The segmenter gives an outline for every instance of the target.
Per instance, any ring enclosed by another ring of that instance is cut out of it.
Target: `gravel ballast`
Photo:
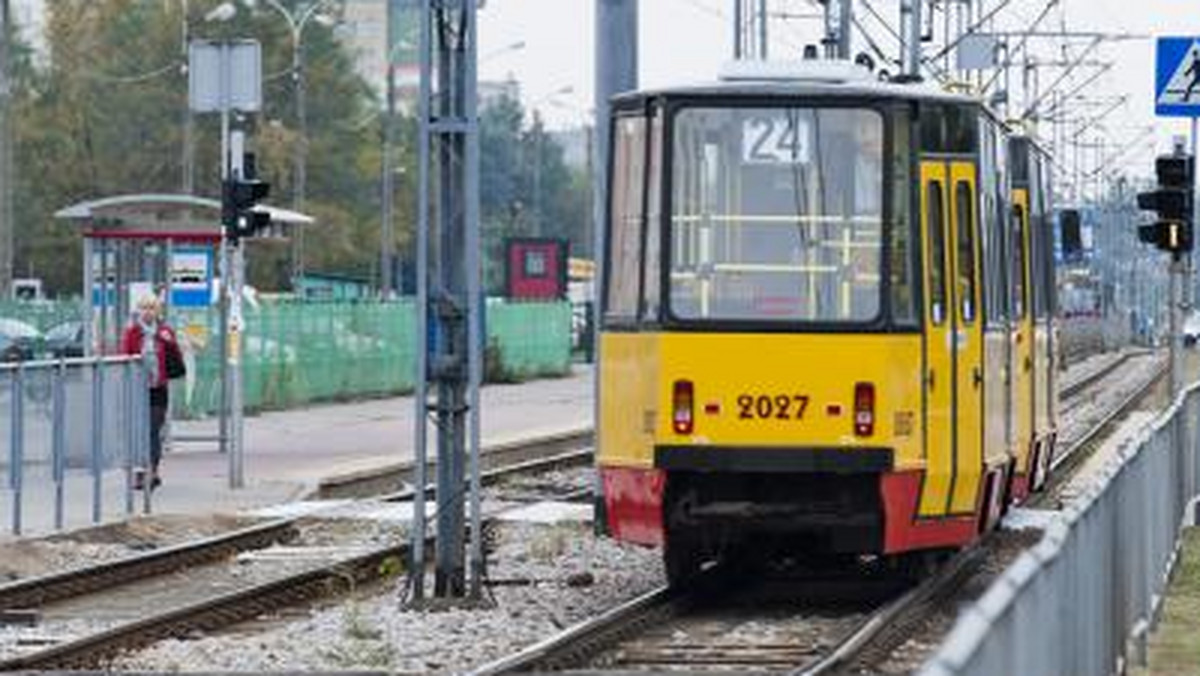
[[[457,673],[512,652],[663,584],[658,552],[592,537],[589,524],[532,525],[512,523],[495,528],[495,550],[489,558],[489,591],[496,604],[495,608],[434,611],[402,610],[398,583],[387,593],[312,612],[309,617],[277,625],[252,635],[222,634],[190,640],[171,640],[118,660],[113,666],[115,670],[226,671],[333,670],[375,669],[424,673]]]

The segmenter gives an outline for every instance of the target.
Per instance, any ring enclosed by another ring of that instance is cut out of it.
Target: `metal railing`
[[[1114,674],[1131,661],[1145,665],[1146,644],[1178,553],[1181,531],[1198,484],[1196,420],[1200,413],[1200,385],[1192,385],[1160,418],[1121,449],[1087,493],[1057,517],[1038,544],[1020,556],[977,602],[965,609],[945,642],[919,673],[923,676],[973,675],[1081,676]]]
[[[7,511],[12,534],[19,535],[25,530],[28,513],[41,526],[62,530],[67,520],[68,505],[90,510],[90,522],[99,524],[105,517],[105,496],[123,495],[125,515],[135,512],[135,472],[148,464],[150,441],[150,416],[146,374],[140,359],[128,356],[0,364],[0,441],[9,451],[0,455],[0,470],[8,477],[0,492],[0,515]],[[141,509],[148,514],[151,508],[149,490],[143,492]]]

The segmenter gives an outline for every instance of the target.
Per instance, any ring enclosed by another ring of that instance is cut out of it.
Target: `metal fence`
[[[39,527],[64,528],[69,507],[90,510],[90,522],[99,523],[106,514],[106,493],[110,509],[114,494],[123,496],[123,511],[128,514],[135,512],[134,470],[145,466],[150,444],[149,407],[145,372],[140,359],[123,357],[30,362],[0,365],[0,438],[9,451],[0,456],[0,469],[7,479],[0,491],[0,514],[6,513],[12,534],[21,534],[28,521],[35,520]],[[150,497],[147,491],[142,498],[142,510],[150,512]]]
[[[416,341],[415,304],[410,300],[386,303],[296,303],[266,304],[247,314],[243,353],[244,403],[249,410],[282,409],[310,403],[400,394],[413,390]],[[489,374],[496,380],[507,381],[566,374],[571,369],[572,315],[569,303],[512,303],[489,300],[484,323],[488,336]],[[214,312],[176,312],[175,324],[184,344],[185,358],[190,362],[188,378],[174,385],[175,412],[182,417],[202,417],[219,411],[219,353]]]
[[[416,341],[415,303],[410,298],[392,302],[267,302],[247,310],[242,354],[244,402],[249,410],[281,409],[318,402],[402,394],[413,390]],[[510,381],[568,374],[571,368],[573,336],[580,334],[579,321],[568,302],[511,302],[491,298],[486,304],[484,323],[488,338],[488,374],[491,380]],[[193,418],[216,414],[220,404],[220,375],[218,312],[212,308],[191,310],[174,308],[170,319],[180,336],[189,373],[186,379],[172,384],[173,410],[178,417]],[[43,331],[61,324],[79,321],[80,309],[77,303],[43,302],[0,304],[0,321],[11,318]]]
[[[1019,557],[985,595],[961,614],[952,632],[920,673],[924,676],[971,675],[1082,676],[1114,674],[1129,660],[1144,664],[1147,635],[1154,622],[1177,555],[1185,514],[1198,486],[1196,421],[1200,413],[1200,390],[1194,385],[1148,430],[1121,450],[1120,457],[1107,467],[1097,485],[1053,522],[1038,545]]]

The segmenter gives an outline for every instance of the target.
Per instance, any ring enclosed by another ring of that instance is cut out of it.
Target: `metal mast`
[[[482,549],[479,495],[479,386],[482,374],[480,295],[479,160],[477,101],[476,0],[421,0],[421,91],[419,109],[420,171],[418,237],[418,355],[415,445],[418,489],[426,485],[427,420],[432,416],[437,443],[436,494],[435,595],[443,598],[480,597],[482,579]],[[423,598],[425,515],[424,500],[415,500],[411,575],[413,601]],[[471,519],[470,588],[466,585],[466,478],[469,470]],[[432,388],[434,401],[427,400]]]

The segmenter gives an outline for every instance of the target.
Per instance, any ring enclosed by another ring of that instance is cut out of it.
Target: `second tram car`
[[[1049,173],[1046,157],[1030,139],[1010,135],[976,100],[919,86],[882,83],[841,64],[810,64],[802,74],[741,73],[713,84],[631,93],[613,101],[600,356],[597,514],[599,527],[619,539],[663,548],[668,577],[679,582],[706,562],[732,553],[893,554],[964,546],[996,522],[1004,506],[1044,482],[1055,438],[1053,297]]]

